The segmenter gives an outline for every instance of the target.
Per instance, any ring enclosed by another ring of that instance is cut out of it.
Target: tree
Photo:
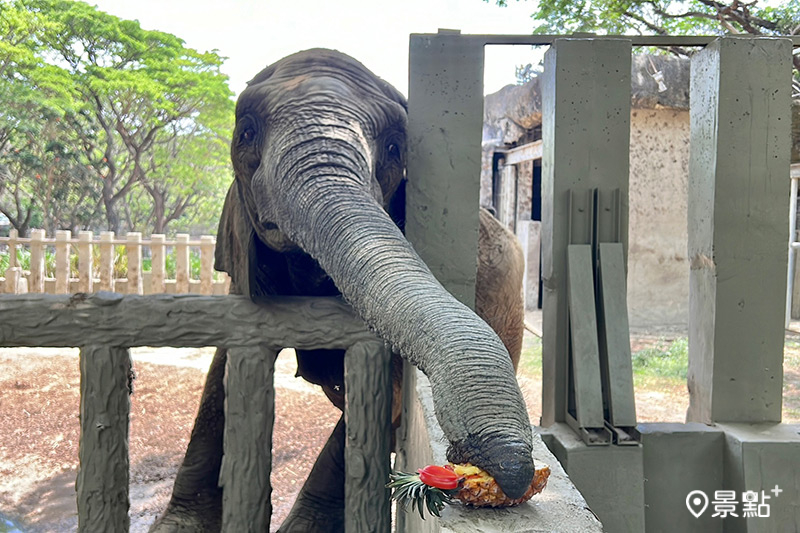
[[[714,0],[687,0],[677,1],[655,0],[582,0],[575,2],[564,0],[539,0],[537,11],[531,16],[540,23],[533,32],[541,34],[564,34],[580,32],[619,34],[692,35],[750,34],[757,35],[800,35],[800,0],[785,0],[776,6],[758,6],[758,0],[747,2],[735,0],[728,3]],[[689,55],[691,51],[678,47],[669,47],[670,52],[681,55]],[[800,50],[793,55],[794,68],[800,70]],[[496,0],[497,5],[504,6],[508,0]]]
[[[0,41],[0,210],[16,225],[26,225],[36,213],[47,213],[53,226],[95,225],[101,215],[107,228],[117,232],[124,228],[119,208],[129,202],[142,211],[151,211],[150,226],[154,231],[165,231],[167,224],[183,215],[200,194],[221,198],[226,187],[218,177],[229,174],[227,151],[219,148],[229,140],[233,122],[233,104],[226,77],[220,70],[223,60],[214,52],[201,53],[185,46],[182,40],[170,34],[142,29],[137,22],[119,19],[82,2],[62,0],[0,0],[0,34],[10,37]],[[195,173],[169,174],[169,169],[193,166]],[[175,147],[193,147],[186,154]]]
[[[39,55],[42,51],[41,38],[50,23],[39,14],[23,9],[19,2],[7,5],[0,4],[0,34],[4,35],[0,45],[0,210],[22,234],[26,235],[32,223],[43,224],[47,209],[40,200],[61,197],[76,200],[64,175],[75,170],[74,158],[56,139],[60,118],[74,99],[69,89],[69,80],[60,69],[44,62]],[[72,220],[76,217],[82,205],[73,205]]]
[[[174,130],[201,132],[214,145],[216,137],[229,139],[232,125],[233,106],[226,76],[219,71],[223,60],[214,52],[200,53],[184,46],[183,41],[170,34],[142,29],[137,22],[122,20],[81,2],[61,0],[32,0],[27,3],[46,12],[54,22],[48,33],[48,43],[59,56],[85,103],[75,122],[82,140],[88,165],[92,167],[101,183],[101,194],[109,230],[120,231],[118,204],[138,186],[144,186],[149,191],[162,191],[153,197],[158,209],[167,184],[157,181],[154,176],[175,154],[159,157],[159,144],[166,142]],[[181,183],[183,191],[192,191],[191,185],[196,176],[187,176],[188,182]],[[157,215],[158,229],[163,231],[164,218]],[[218,149],[204,152],[218,154]],[[188,204],[184,194],[183,204]]]

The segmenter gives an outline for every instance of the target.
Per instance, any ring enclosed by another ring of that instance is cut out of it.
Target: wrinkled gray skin
[[[478,285],[478,312],[502,334],[515,360],[489,325],[445,291],[402,235],[406,108],[403,96],[350,57],[328,50],[310,50],[287,57],[258,74],[239,97],[231,154],[236,177],[225,202],[218,238],[216,267],[231,274],[234,293],[248,295],[257,302],[263,295],[343,295],[369,326],[390,342],[395,352],[418,366],[430,378],[437,418],[450,444],[448,460],[478,464],[490,472],[510,498],[519,497],[526,491],[534,472],[530,423],[514,374],[521,336],[522,312],[519,291],[521,255],[512,238],[486,213],[481,213],[480,277],[492,278]],[[221,496],[217,483],[222,449],[225,350],[218,350],[210,369],[192,437],[166,512],[152,531],[219,531]],[[340,420],[314,467],[281,531],[342,531],[344,422]],[[298,374],[322,387],[335,404],[342,406],[342,353],[330,351],[298,352]],[[511,280],[511,289],[501,289],[506,277]]]

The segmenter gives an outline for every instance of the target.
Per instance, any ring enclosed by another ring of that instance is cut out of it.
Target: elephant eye
[[[255,133],[253,129],[248,127],[243,130],[240,135],[240,142],[247,144],[251,144],[255,137]]]
[[[399,146],[395,143],[391,143],[387,145],[387,150],[389,157],[394,158],[398,158],[400,154],[399,153]]]

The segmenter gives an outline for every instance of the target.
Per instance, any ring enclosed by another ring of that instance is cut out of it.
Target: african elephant
[[[401,94],[348,55],[316,48],[284,58],[258,74],[239,97],[231,153],[235,177],[227,195],[218,232],[216,268],[230,273],[233,293],[247,295],[256,302],[268,295],[343,296],[372,329],[391,344],[393,351],[422,369],[430,379],[437,417],[449,443],[448,460],[478,464],[494,475],[505,492],[513,498],[523,495],[534,473],[531,425],[514,375],[521,345],[523,311],[521,297],[522,256],[515,239],[486,212],[481,213],[479,276],[477,310],[486,322],[451,296],[434,277],[403,236],[406,102]],[[222,449],[225,350],[218,350],[212,362],[186,456],[177,476],[170,505],[152,531],[212,531],[220,528],[221,492],[217,485]],[[341,418],[324,448],[281,531],[343,531],[344,423]],[[339,407],[343,403],[343,352],[298,350],[298,374],[319,385]]]

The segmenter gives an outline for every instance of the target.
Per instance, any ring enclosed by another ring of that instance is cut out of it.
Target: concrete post
[[[9,232],[8,244],[9,256],[9,268],[14,268],[19,266],[17,250],[19,233],[17,229],[10,229]]]
[[[76,482],[78,517],[78,532],[91,533],[99,531],[118,532],[127,532],[129,528],[129,444],[128,440],[132,370],[129,349],[107,346],[85,346],[80,351],[80,367],[81,379],[79,469]]]
[[[55,290],[56,294],[66,294],[70,292],[70,247],[71,232],[68,230],[57,230],[55,239],[56,241],[55,247],[56,251],[56,270],[55,275],[56,283]]]
[[[90,231],[79,231],[78,254],[79,276],[79,291],[87,293],[92,292],[93,286],[93,258],[92,249],[93,233]]]
[[[274,422],[274,362],[278,352],[259,347],[235,347],[229,349],[225,377],[225,411],[224,454],[220,474],[220,484],[223,488],[222,517],[222,532],[227,533],[268,531],[272,509],[270,476],[272,463],[272,434]]]
[[[151,283],[150,292],[154,294],[160,294],[165,292],[165,236],[162,234],[152,234],[150,247],[151,253]]]
[[[723,37],[693,57],[691,68],[691,138],[688,212],[690,272],[689,386],[690,396],[688,420],[707,423],[781,421],[784,318],[787,261],[786,242],[790,128],[791,43],[788,39]]]
[[[141,248],[142,236],[140,232],[129,232],[127,235],[127,266],[128,270],[127,277],[127,292],[130,294],[143,294],[142,263],[142,250]]]
[[[592,188],[620,191],[620,240],[627,252],[628,183],[630,120],[630,42],[625,39],[557,39],[545,55],[545,71],[542,78],[543,129],[542,188],[543,375],[542,426],[565,421],[568,349],[567,248],[569,241],[569,203],[570,191],[583,195],[588,194]]]
[[[29,232],[31,240],[30,245],[31,256],[30,261],[30,291],[36,293],[44,293],[45,272],[44,253],[44,248],[45,230],[39,229],[34,229]]]
[[[390,471],[391,435],[392,373],[391,351],[380,341],[357,343],[345,352],[345,382],[346,400],[344,414],[346,426],[345,461],[345,529],[348,533],[391,532],[391,510],[389,490],[385,487]]]
[[[200,294],[209,295],[213,293],[213,268],[214,262],[215,236],[206,235],[201,236],[200,254],[201,260],[200,283]]]
[[[462,39],[457,32],[441,32],[436,35],[412,35],[410,41],[408,140],[408,176],[406,214],[406,236],[439,281],[461,302],[474,309],[477,266],[478,216],[481,163],[481,139],[483,108],[483,42]]]
[[[189,238],[189,234],[176,234],[176,244],[174,250],[176,257],[176,285],[175,290],[176,294],[184,294],[190,292],[190,252],[188,244]]]
[[[100,241],[99,245],[100,251],[100,291],[114,291],[115,280],[114,277],[114,258],[115,254],[113,241],[114,239],[114,231],[102,231],[100,234]]]

